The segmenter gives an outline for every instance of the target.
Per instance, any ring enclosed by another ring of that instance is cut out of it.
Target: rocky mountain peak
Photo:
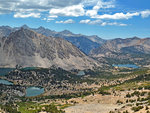
[[[70,34],[74,34],[72,32],[68,30],[63,30],[65,31],[61,31],[60,33],[64,34],[68,34],[66,35]]]
[[[73,69],[88,69],[93,67],[98,64],[97,63],[97,62],[87,56],[83,53],[76,47],[67,41],[61,38],[57,38],[47,37],[43,35],[29,29],[24,29],[22,26],[20,29],[16,31],[11,33],[5,40],[2,45],[2,47],[0,57],[0,66],[15,67],[16,65],[20,65],[24,67],[45,67],[47,68],[53,66],[51,65],[56,65],[60,67],[68,70]]]
[[[26,39],[35,38],[37,34],[37,33],[29,29],[27,29],[23,27],[20,28],[20,29],[16,31],[11,33],[9,36],[9,38],[13,38],[14,40],[21,39],[19,40]]]
[[[40,30],[45,30],[45,28],[41,26],[36,29]]]
[[[20,27],[26,29],[31,29],[25,24]]]
[[[139,37],[135,36],[131,39],[141,39]]]

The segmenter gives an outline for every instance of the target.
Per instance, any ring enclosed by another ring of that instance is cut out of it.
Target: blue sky
[[[106,39],[119,38],[127,38],[137,36],[142,38],[146,37],[150,37],[150,0],[31,0],[0,0],[0,25],[8,25],[14,27],[21,26],[26,23],[29,27],[36,28],[42,26],[48,28],[52,30],[61,31],[66,29],[71,31],[74,33],[79,33],[87,35],[97,35],[102,38]]]

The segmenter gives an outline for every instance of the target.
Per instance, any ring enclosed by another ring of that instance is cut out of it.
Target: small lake
[[[26,97],[38,96],[39,95],[43,93],[44,93],[44,88],[36,87],[28,87],[26,90]]]
[[[0,76],[3,76],[7,74],[11,71],[15,69],[13,68],[0,68]]]
[[[83,71],[79,71],[77,75],[81,76],[85,75],[85,72]]]
[[[6,80],[0,79],[0,84],[11,85],[13,85],[13,83]]]
[[[140,67],[134,64],[113,64],[114,67],[119,67],[132,68],[138,68]]]

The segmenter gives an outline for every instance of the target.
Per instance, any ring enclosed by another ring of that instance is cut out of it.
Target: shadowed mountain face
[[[108,52],[126,53],[133,53],[131,52],[138,53],[145,53],[149,54],[150,52],[150,38],[141,39],[136,37],[132,37],[134,38],[120,39],[116,39],[108,41],[107,43],[100,47],[92,51],[91,54],[93,54],[98,55],[102,53],[102,54],[106,54]]]
[[[91,56],[98,58],[98,59],[103,57],[104,58],[108,58],[110,60],[115,59],[116,62],[118,59],[118,63],[121,59],[122,60],[130,61],[134,63],[140,62],[138,63],[149,62],[146,60],[150,59],[150,38],[141,39],[136,37],[132,37],[134,38],[120,39],[114,39],[109,41],[102,46],[96,49],[95,49],[91,52]]]
[[[27,29],[21,28],[21,29],[11,33],[8,37],[6,37],[0,38],[0,66],[3,67],[14,67],[18,64],[24,67],[49,67],[53,65],[56,65],[62,68],[67,69],[87,69],[97,65],[97,63],[92,59],[88,57],[77,48],[66,40],[59,38],[47,37],[43,35],[39,34],[34,31]]]
[[[1,37],[6,36],[7,36],[14,31],[16,30],[8,26],[0,26],[0,35]]]
[[[35,31],[42,34],[47,36],[58,37],[62,38],[72,43],[73,44],[86,54],[90,54],[89,53],[91,50],[99,47],[103,42],[101,42],[101,44],[96,42],[94,42],[88,38],[91,36],[86,36],[78,34],[74,34],[71,32],[67,30],[61,31],[63,32],[59,32],[51,31],[51,30],[40,27],[41,28],[35,29],[34,29]]]
[[[40,27],[37,29],[33,29],[37,32],[47,36],[59,37],[64,39],[70,42],[80,49],[82,51],[87,54],[89,54],[91,50],[92,50],[99,47],[100,46],[106,42],[107,41],[100,38],[99,37],[94,35],[95,36],[87,36],[79,34],[74,34],[71,32],[67,30],[61,31],[63,32],[58,32],[52,31],[48,29],[42,28],[44,27]]]
[[[5,49],[5,54],[7,53],[6,52],[10,51],[8,55],[7,54],[6,56],[10,56],[15,53],[16,56],[18,51],[19,51],[19,55],[22,54],[20,55],[36,56],[36,58],[35,57],[30,60],[27,59],[27,61],[31,61],[32,59],[44,58],[44,60],[41,64],[37,64],[37,66],[43,66],[42,64],[44,64],[46,68],[47,67],[54,64],[57,65],[53,62],[47,64],[47,58],[53,61],[54,59],[59,62],[59,60],[56,60],[57,58],[62,59],[69,58],[70,60],[71,61],[66,61],[62,63],[56,63],[59,65],[64,65],[66,66],[60,66],[63,67],[67,66],[64,64],[70,64],[67,62],[75,62],[75,65],[79,63],[76,62],[71,60],[72,57],[69,57],[68,53],[72,54],[72,49],[70,50],[66,49],[62,50],[63,47],[59,46],[58,48],[53,48],[55,47],[57,41],[61,42],[60,45],[62,45],[63,41],[59,41],[65,39],[65,44],[70,42],[73,44],[72,47],[76,47],[75,46],[81,50],[80,52],[85,56],[85,54],[89,54],[90,56],[95,58],[99,60],[101,64],[102,63],[111,63],[109,64],[116,63],[137,63],[143,65],[148,64],[149,66],[150,62],[150,38],[141,39],[137,37],[130,38],[124,39],[119,38],[107,41],[99,38],[99,37],[94,35],[92,36],[87,36],[79,34],[74,34],[71,32],[67,30],[60,32],[53,31],[42,27],[37,28],[37,29],[33,28],[29,28],[29,27],[25,25],[21,27],[25,30],[29,29],[28,30],[34,32],[32,33],[37,34],[41,37],[42,36],[47,38],[48,36],[48,41],[50,40],[50,42],[49,42],[45,41],[43,44],[44,41],[40,42],[42,40],[36,40],[39,38],[33,39],[27,37],[35,37],[33,36],[27,32],[22,36],[18,35],[18,29],[20,29],[20,27],[13,28],[6,26],[4,26],[0,27],[0,47],[4,49]],[[7,43],[11,45],[8,46],[16,47],[13,51],[7,48]],[[21,59],[19,60],[20,56],[19,58],[16,58],[16,65],[18,61],[19,62],[24,61]],[[79,53],[78,52],[74,52],[73,56],[77,57],[75,53]],[[49,45],[49,43],[55,43],[55,45]],[[12,42],[16,44],[12,45],[9,42]],[[3,61],[3,59],[0,61],[5,62],[5,58]],[[5,56],[5,55],[1,55],[1,58]],[[15,37],[14,40],[10,38]],[[67,46],[68,49],[71,46]],[[58,52],[60,54],[54,54]],[[16,54],[14,51],[17,51]],[[52,40],[53,38],[53,42],[51,42]],[[47,48],[51,48],[50,50]],[[63,53],[60,51],[64,51]],[[39,35],[42,34],[44,35]],[[23,38],[18,38],[21,37]]]
[[[104,40],[95,35],[93,36],[87,36],[80,34],[74,34],[71,32],[67,30],[65,30],[61,32],[52,31],[52,30],[44,28],[45,27],[40,27],[36,29],[34,28],[30,28],[26,25],[23,25],[22,28],[27,29],[31,29],[38,33],[42,34],[49,37],[49,36],[53,37],[57,37],[62,38],[70,42],[80,49],[80,50],[86,54],[90,54],[88,53],[93,49],[97,48],[106,42],[106,40]],[[19,29],[20,29],[20,27],[12,28],[7,26],[4,26],[0,27],[0,35],[4,36],[8,36],[10,33],[15,31]]]

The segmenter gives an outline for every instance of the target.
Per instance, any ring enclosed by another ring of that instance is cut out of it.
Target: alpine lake
[[[41,95],[43,92],[44,94],[44,88],[40,87],[33,86],[31,87],[27,87],[26,92],[25,90],[26,94],[26,97],[29,97]],[[10,72],[11,71],[15,69],[13,68],[0,68],[0,76],[4,76]],[[13,83],[7,80],[1,79],[0,80],[0,84],[11,85],[13,85]]]

